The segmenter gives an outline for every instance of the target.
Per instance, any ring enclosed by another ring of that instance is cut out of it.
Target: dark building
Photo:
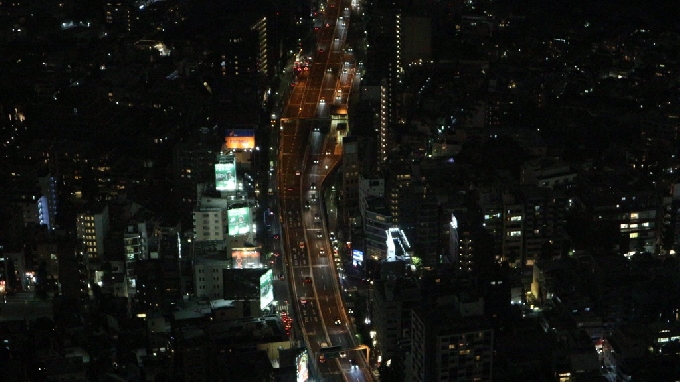
[[[420,288],[415,279],[402,277],[374,280],[373,296],[371,303],[372,319],[376,332],[377,343],[384,362],[396,358],[401,344],[410,341],[411,319],[411,310],[420,306],[421,300]]]
[[[492,382],[493,336],[493,329],[483,315],[483,299],[469,299],[461,295],[446,304],[439,304],[433,307],[412,310],[411,335],[411,350],[412,364],[410,372],[413,381],[471,380]]]
[[[173,154],[173,172],[174,184],[177,189],[178,195],[187,206],[193,208],[197,201],[197,185],[203,183],[209,183],[214,182],[214,166],[217,154],[224,138],[218,133],[216,128],[212,128],[202,127],[200,134],[192,136],[188,141],[179,144],[175,146]]]
[[[642,252],[657,253],[660,247],[664,212],[661,197],[651,181],[638,172],[627,168],[613,171],[591,171],[580,175],[578,181],[578,203],[577,210],[581,212],[584,218],[583,225],[584,229],[580,236],[572,235],[574,239],[581,239],[590,240],[592,244],[604,249],[618,249],[623,253],[633,254]]]
[[[161,226],[149,241],[149,259],[140,261],[135,264],[136,288],[135,300],[139,311],[144,311],[160,309],[165,310],[171,308],[181,301],[182,283],[180,268],[181,261],[180,256],[181,244],[179,226]]]
[[[234,300],[259,300],[260,296],[260,277],[268,271],[267,269],[223,269],[224,291],[223,299]]]

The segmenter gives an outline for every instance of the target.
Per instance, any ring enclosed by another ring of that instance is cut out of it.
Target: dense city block
[[[0,0],[0,381],[184,382],[218,381],[547,382],[680,381],[680,75],[679,4],[669,1],[360,0],[206,1],[171,0]]]

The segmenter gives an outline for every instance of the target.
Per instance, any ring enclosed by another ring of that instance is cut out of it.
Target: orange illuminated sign
[[[255,137],[225,137],[226,148],[231,149],[251,149],[255,148]]]
[[[254,130],[248,129],[231,129],[226,131],[225,138],[225,142],[226,148],[231,149],[255,149],[255,141]]]

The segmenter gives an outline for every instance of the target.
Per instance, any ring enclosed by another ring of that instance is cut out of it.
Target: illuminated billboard
[[[309,378],[308,363],[309,357],[306,350],[299,354],[296,359],[297,371],[296,375],[297,377],[296,382],[307,382]]]
[[[238,235],[242,235],[249,234],[252,228],[252,219],[251,214],[250,207],[240,207],[238,208],[234,208],[227,210],[228,220],[228,232],[230,236]]]
[[[259,281],[260,293],[260,309],[262,310],[266,309],[268,305],[274,301],[273,288],[273,272],[270,268],[266,273],[261,276]]]
[[[235,248],[231,250],[232,258],[232,267],[237,269],[250,268],[261,268],[260,253],[256,248]]]
[[[357,250],[358,249],[353,249],[352,251],[352,255],[353,265],[355,266],[363,263],[364,259],[364,256],[363,251]]]
[[[226,131],[225,140],[225,145],[227,149],[255,149],[255,137],[254,130],[250,129],[230,129]]]
[[[237,187],[236,167],[234,162],[229,163],[215,163],[215,185],[217,190],[222,191],[235,191]]]

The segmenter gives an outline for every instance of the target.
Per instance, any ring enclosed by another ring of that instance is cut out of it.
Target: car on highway
[[[307,210],[309,210],[311,207],[311,205],[309,201],[306,201],[304,205],[304,209]]]
[[[340,318],[336,318],[334,321],[334,323],[336,326],[340,326],[342,323]]]
[[[319,238],[323,238],[323,233],[319,231],[319,232],[316,233],[316,237]]]
[[[358,365],[354,359],[349,359],[350,367],[352,369],[357,369],[358,367]]]
[[[304,241],[300,241],[299,244],[300,249],[304,249],[305,247],[305,243]]]
[[[325,254],[325,250],[320,250],[319,252],[319,256],[324,256]]]
[[[320,215],[319,214],[315,214],[314,216],[314,220],[317,221],[321,220],[320,219]]]
[[[318,51],[320,53],[324,53],[324,49],[323,48],[319,48]]]
[[[319,101],[322,104],[326,103],[325,102],[325,98],[323,97],[321,97]],[[320,49],[321,54],[323,51],[323,49]]]
[[[300,299],[299,300],[302,305],[304,305],[308,302],[307,301],[306,297],[300,297]]]
[[[321,363],[325,363],[327,360],[323,354],[322,354],[320,355],[319,356],[319,362]]]
[[[306,278],[305,276],[304,282],[310,284],[312,283],[312,278],[308,276]]]
[[[312,163],[316,165],[317,164],[319,164],[319,160],[318,158],[314,158],[312,162]]]
[[[340,358],[346,358],[347,355],[345,351],[340,351],[339,354]]]
[[[310,184],[312,185],[311,186],[310,189],[312,190],[316,190],[317,188],[315,182],[314,182]]]

